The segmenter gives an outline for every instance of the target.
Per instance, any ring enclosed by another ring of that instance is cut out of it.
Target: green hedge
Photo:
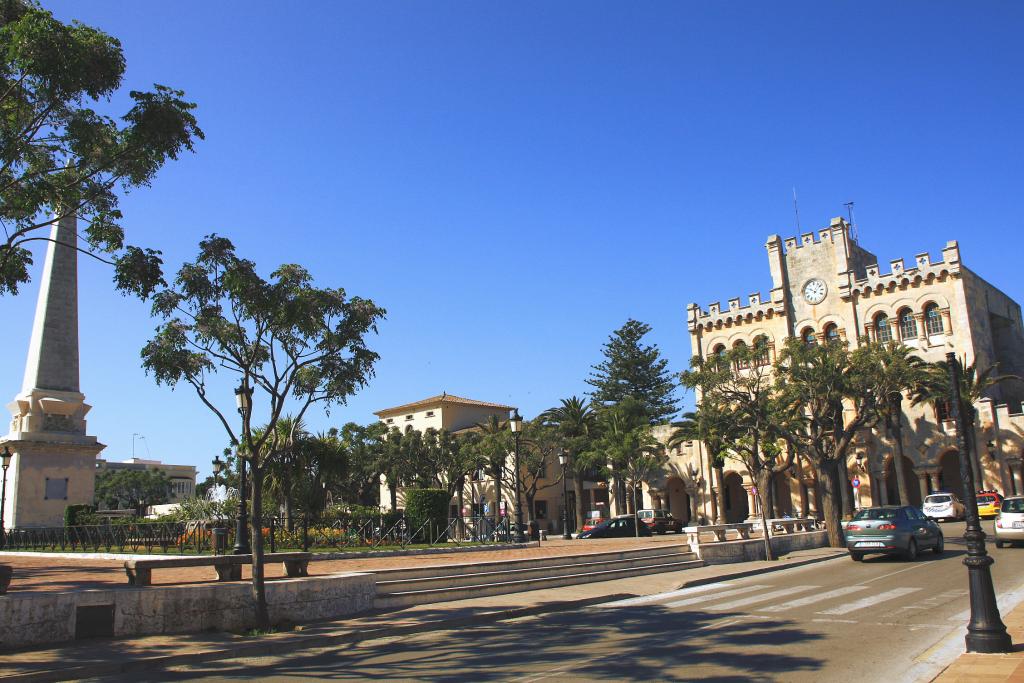
[[[435,537],[447,527],[448,520],[449,496],[446,490],[440,489],[413,489],[405,492],[405,513],[412,532],[419,530],[427,521],[432,522],[433,530],[424,529],[424,534],[431,534]],[[425,539],[431,543],[435,538]]]
[[[81,523],[85,523],[85,520],[80,520],[79,517],[84,517],[91,516],[96,510],[95,506],[87,504],[76,504],[66,506],[64,513],[64,527],[70,527]]]

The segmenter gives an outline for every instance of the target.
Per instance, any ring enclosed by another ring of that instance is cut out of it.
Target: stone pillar
[[[748,500],[748,518],[755,518],[759,515],[757,500],[757,495],[754,491],[754,484],[742,484],[747,494]]]
[[[943,328],[944,333],[948,336],[952,336],[952,332],[951,315],[950,310],[948,307],[940,310],[941,318],[943,322]]]
[[[930,481],[931,487],[931,491],[935,491],[939,490],[938,472],[936,471],[928,474]]]
[[[1019,496],[1024,491],[1024,487],[1022,487],[1022,471],[1021,466],[1019,463],[1017,467],[1011,466],[1011,471],[1016,491]]]
[[[716,520],[719,518],[720,514],[718,510],[718,487],[712,487],[711,490],[710,500],[711,506],[711,519]]]
[[[927,343],[927,335],[925,323],[925,316],[923,312],[919,312],[913,314],[916,323],[919,343],[923,349]]]
[[[690,524],[695,525],[700,516],[698,491],[696,488],[688,493],[690,502],[690,509],[689,513],[690,517]]]
[[[922,501],[929,493],[929,488],[928,475],[925,473],[918,473],[920,488],[921,495]]]

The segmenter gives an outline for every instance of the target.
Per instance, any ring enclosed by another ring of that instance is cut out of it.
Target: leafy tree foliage
[[[329,410],[331,406],[342,404],[371,378],[378,355],[367,347],[365,340],[385,313],[370,300],[347,296],[344,290],[314,287],[309,272],[297,265],[282,265],[264,281],[252,262],[238,257],[230,240],[211,235],[201,242],[197,260],[183,265],[173,283],[154,294],[153,313],[163,321],[142,351],[143,366],[160,384],[192,386],[200,400],[215,414],[251,470],[253,589],[258,627],[266,627],[268,619],[264,582],[262,521],[263,485],[269,468],[286,453],[307,410],[317,404]],[[240,425],[223,412],[208,393],[208,377],[219,370],[226,370],[241,382],[240,391],[252,395],[250,408],[242,411]],[[277,427],[287,408],[294,408],[292,429],[285,435]],[[263,427],[258,430],[252,416],[259,405],[265,407]]]
[[[28,282],[32,257],[28,247],[32,242],[49,240],[47,229],[53,219],[76,214],[84,224],[85,252],[115,266],[114,282],[119,291],[146,296],[161,282],[161,260],[158,252],[125,244],[117,193],[148,185],[166,161],[176,159],[204,136],[192,112],[196,106],[184,99],[184,92],[156,84],[151,91],[129,91],[133,106],[117,120],[92,108],[109,99],[121,86],[126,64],[120,42],[98,29],[78,23],[64,24],[34,3],[24,0],[0,0],[0,171],[0,221],[4,229],[4,241],[0,243],[0,295],[17,292],[20,285]]]
[[[587,382],[593,388],[592,395],[593,403],[607,405],[618,404],[629,398],[642,407],[642,413],[649,424],[657,424],[665,421],[679,411],[674,396],[675,386],[667,369],[668,361],[662,357],[657,346],[643,344],[641,339],[651,331],[650,325],[631,319],[610,336],[602,349],[604,360],[593,367]]]
[[[165,472],[158,470],[119,470],[105,470],[96,477],[95,488],[95,497],[98,502],[116,509],[132,509],[138,517],[144,516],[146,508],[150,506],[167,503],[172,493],[172,484]]]
[[[725,524],[725,490],[724,473],[725,459],[728,454],[728,447],[733,437],[730,409],[711,400],[700,404],[695,411],[684,413],[681,420],[673,423],[674,430],[671,434],[666,444],[669,449],[681,447],[687,441],[698,441],[708,450],[712,467],[716,475],[717,518],[715,524]]]
[[[573,475],[573,481],[575,504],[575,518],[579,526],[586,515],[584,504],[584,482],[588,475],[592,476],[595,463],[583,456],[590,452],[591,441],[596,435],[596,414],[589,402],[574,395],[567,399],[561,399],[559,406],[547,410],[540,415],[540,419],[557,427],[560,432]]]

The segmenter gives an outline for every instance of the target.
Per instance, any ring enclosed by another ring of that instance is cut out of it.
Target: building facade
[[[106,471],[129,470],[151,470],[162,471],[171,481],[171,493],[167,505],[177,504],[181,500],[195,495],[197,472],[196,467],[191,465],[185,465],[165,464],[158,460],[132,458],[122,461],[110,461],[102,459],[96,459],[96,475],[98,476]]]
[[[375,412],[379,420],[389,428],[396,428],[404,433],[415,431],[423,432],[428,429],[443,430],[456,434],[476,429],[493,419],[506,423],[515,407],[503,404],[480,401],[443,393],[437,396]],[[507,484],[503,486],[500,499],[491,473],[482,468],[471,475],[465,487],[461,512],[455,496],[450,503],[450,517],[493,515],[495,510],[505,509],[510,516],[514,516],[514,489]],[[524,518],[536,520],[542,529],[560,532],[562,515],[561,485],[557,485],[559,476],[558,463],[548,463],[543,476],[538,481],[538,490],[533,503],[533,508]],[[390,510],[390,492],[387,480],[382,477],[380,492],[381,507]],[[398,488],[398,508],[404,507],[403,490]],[[509,453],[509,470],[512,465],[513,453]]]
[[[741,345],[764,347],[767,362],[774,362],[786,339],[796,337],[813,344],[838,339],[856,347],[865,339],[906,344],[924,361],[941,361],[949,351],[982,369],[997,364],[999,373],[1024,375],[1024,331],[1020,305],[963,264],[957,241],[948,242],[938,258],[920,252],[911,265],[898,258],[882,268],[876,256],[859,245],[845,220],[837,218],[825,229],[785,240],[773,234],[766,243],[772,287],[767,297],[751,293],[744,304],[739,296],[704,308],[690,303],[687,313],[692,354],[705,357]],[[904,467],[912,502],[918,505],[929,492],[942,489],[962,494],[955,431],[947,413],[930,405],[911,406],[904,400],[904,461],[894,461],[895,445],[883,432],[864,430],[851,450],[846,468],[861,485],[851,492],[856,505],[881,504],[897,499],[895,467]],[[692,441],[671,453],[670,470],[650,487],[651,503],[688,518],[718,519],[716,487],[725,489],[724,519],[735,522],[754,514],[756,501],[751,482],[739,462],[727,462],[724,482],[715,481],[705,447]],[[1021,470],[1024,448],[1023,383],[1012,381],[996,386],[988,397],[980,400],[976,452],[980,454],[981,486],[1009,493],[1022,492]],[[799,462],[791,472],[776,477],[776,491],[772,492],[777,513],[816,515],[821,509],[814,473],[806,463]],[[666,441],[670,430],[662,428],[658,435]]]

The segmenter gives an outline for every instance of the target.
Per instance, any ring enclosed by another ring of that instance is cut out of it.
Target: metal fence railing
[[[262,532],[267,552],[297,549],[319,551],[363,550],[507,542],[512,541],[514,530],[507,516],[497,521],[490,517],[458,517],[445,520],[430,520],[417,524],[404,517],[339,521],[297,518],[289,525],[276,518],[265,520]],[[156,553],[198,554],[229,551],[234,543],[235,529],[218,527],[209,521],[186,522],[116,523],[62,527],[16,528],[0,532],[0,549],[14,551]],[[218,536],[222,539],[220,549],[215,541]]]

